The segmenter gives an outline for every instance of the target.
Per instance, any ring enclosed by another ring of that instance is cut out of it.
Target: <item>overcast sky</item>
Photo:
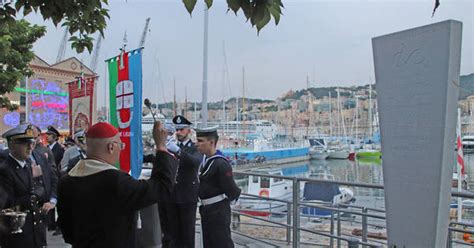
[[[226,13],[227,8],[224,0],[215,0],[209,14],[209,100],[214,101],[242,94],[242,67],[245,66],[245,97],[274,99],[290,89],[306,88],[306,76],[310,77],[310,87],[362,85],[374,80],[371,38],[398,31],[449,19],[455,19],[463,22],[463,33],[461,74],[474,73],[474,0],[441,0],[441,5],[434,18],[430,18],[434,0],[399,0],[395,1],[377,0],[283,0],[285,5],[284,14],[278,27],[271,21],[257,37],[256,30],[246,23],[241,11],[236,17],[232,12]],[[146,41],[143,60],[143,72],[144,96],[155,102],[171,101],[173,97],[173,78],[176,78],[177,100],[184,101],[186,87],[189,101],[201,101],[203,46],[203,0],[199,1],[191,18],[180,0],[114,0],[109,2],[110,17],[101,50],[97,71],[100,76],[99,95],[103,95],[106,76],[105,59],[118,54],[125,30],[128,37],[128,48],[134,48],[138,45],[144,26],[146,17],[151,17],[150,28]],[[55,62],[63,30],[47,23],[47,34],[35,44],[34,51],[49,63]],[[76,55],[69,46],[65,57],[76,56],[89,66],[92,55],[87,54]],[[224,57],[223,42],[227,59],[228,80],[223,83]],[[34,23],[45,24],[40,17],[31,15],[27,18]]]

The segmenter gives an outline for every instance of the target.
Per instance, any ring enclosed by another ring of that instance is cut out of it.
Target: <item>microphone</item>
[[[155,123],[156,121],[155,113],[152,109],[151,106],[151,102],[147,97],[144,101],[145,106],[149,109],[151,113],[154,120]]]

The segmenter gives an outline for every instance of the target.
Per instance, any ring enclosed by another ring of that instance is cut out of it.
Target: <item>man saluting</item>
[[[202,156],[197,150],[196,146],[191,139],[191,127],[192,123],[183,116],[178,115],[173,118],[173,122],[176,130],[177,146],[180,148],[176,154],[179,159],[179,168],[177,175],[176,185],[174,189],[175,193],[175,203],[174,207],[176,212],[177,220],[175,220],[177,227],[176,246],[190,248],[195,247],[195,226],[199,184],[198,177],[198,171]],[[168,150],[170,150],[168,144]]]
[[[175,158],[166,149],[166,131],[159,122],[155,123],[153,130],[153,136],[157,148],[151,178],[147,180],[136,180],[126,173],[117,169],[114,165],[119,161],[120,151],[124,149],[124,145],[121,141],[118,130],[110,124],[101,122],[92,126],[86,133],[87,158],[78,162],[70,172],[60,180],[58,190],[58,213],[61,227],[65,241],[75,248],[86,247],[135,247],[135,234],[137,225],[135,211],[157,202],[159,193],[165,189],[170,191],[174,183],[174,176],[170,169],[170,161]]]
[[[199,177],[200,183],[199,188],[200,208],[199,208],[202,221],[203,243],[206,248],[218,247],[221,248],[234,246],[231,236],[230,226],[231,222],[231,213],[230,202],[238,199],[241,191],[236,184],[233,178],[232,169],[226,158],[221,155],[217,154],[216,146],[218,140],[217,127],[211,128],[196,129],[197,141],[197,148],[204,156],[199,171]]]

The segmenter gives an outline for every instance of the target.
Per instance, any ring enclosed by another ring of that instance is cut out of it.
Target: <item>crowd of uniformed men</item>
[[[136,180],[127,173],[117,169],[116,165],[120,158],[120,153],[125,147],[116,128],[106,122],[100,122],[83,131],[78,131],[63,144],[59,144],[60,133],[52,125],[46,130],[47,143],[46,147],[41,141],[42,129],[30,124],[22,124],[2,134],[7,141],[8,149],[0,151],[0,208],[2,212],[13,211],[26,213],[26,220],[21,233],[10,231],[8,220],[0,217],[0,248],[34,248],[47,246],[46,230],[53,231],[53,235],[63,235],[64,241],[74,247],[137,247],[137,227],[140,217],[136,211],[157,203],[160,221],[162,247],[195,247],[195,237],[196,213],[198,206],[201,217],[202,239],[203,247],[234,247],[230,232],[231,216],[230,204],[237,201],[241,191],[233,179],[232,168],[225,157],[215,148],[219,139],[216,128],[195,129],[197,144],[192,139],[191,122],[179,115],[173,118],[173,125],[155,122],[152,133],[156,151],[152,154],[143,157],[143,162],[153,163],[150,179]]]

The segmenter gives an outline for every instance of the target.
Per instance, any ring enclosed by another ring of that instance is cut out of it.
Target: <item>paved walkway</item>
[[[233,238],[235,243],[235,247],[239,248],[240,247],[252,247],[256,248],[263,247],[276,247],[274,246],[269,246],[262,244],[260,244],[250,239],[248,239],[239,235],[233,234]],[[63,239],[62,235],[53,236],[52,233],[54,232],[48,232],[47,236],[48,242],[48,247],[55,248],[70,248],[71,246],[65,243]],[[201,247],[200,242],[200,236],[199,231],[197,231],[196,236],[196,248],[197,248]],[[162,246],[160,245],[155,247],[158,248]],[[153,248],[151,247],[146,247],[149,248]]]
[[[63,238],[62,235],[53,236],[52,233],[53,233],[52,231],[48,231],[47,236],[48,247],[57,248],[67,248],[71,247],[71,246],[65,243]]]

